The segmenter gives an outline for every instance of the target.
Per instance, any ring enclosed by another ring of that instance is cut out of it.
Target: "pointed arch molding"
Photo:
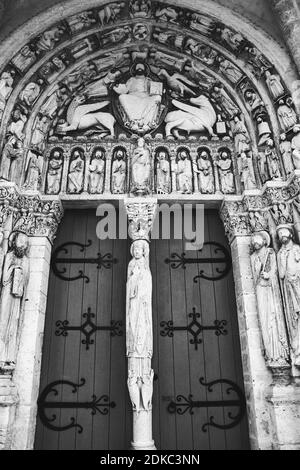
[[[2,163],[5,155],[17,157],[20,165],[16,171],[1,176],[18,183],[24,188],[44,191],[49,157],[46,151],[49,141],[54,147],[59,139],[55,139],[58,124],[63,117],[66,121],[67,110],[73,99],[84,93],[88,84],[116,69],[124,74],[136,57],[143,57],[159,73],[160,69],[167,69],[168,74],[179,73],[198,86],[193,90],[199,94],[205,93],[217,107],[221,121],[227,121],[227,130],[220,140],[233,140],[231,122],[235,113],[242,114],[251,141],[258,188],[266,181],[261,181],[256,155],[260,152],[259,145],[265,145],[268,140],[261,140],[262,126],[258,126],[258,118],[270,129],[269,135],[279,151],[279,133],[288,130],[292,140],[292,129],[283,129],[278,118],[279,98],[295,112],[297,103],[292,102],[292,85],[296,75],[288,55],[284,49],[264,32],[228,8],[211,2],[197,1],[197,8],[191,9],[188,1],[158,2],[149,0],[144,11],[134,11],[134,5],[140,1],[125,0],[120,2],[89,1],[89,8],[84,10],[80,1],[63,2],[32,19],[3,43],[0,62],[3,84],[3,73],[6,81],[0,106]],[[266,71],[277,77],[283,92],[274,98],[267,85]],[[32,185],[26,182],[26,174],[31,164],[39,175],[40,183]],[[59,93],[60,105],[53,102],[53,112],[45,116],[45,106]],[[39,154],[41,158],[31,159],[31,150]],[[281,161],[282,179],[287,177]],[[70,140],[67,146],[72,160]],[[241,192],[242,184],[238,181],[236,185]],[[168,78],[164,78],[164,85],[169,86]],[[67,174],[68,169],[64,168],[62,173]],[[116,137],[123,133],[119,130]]]

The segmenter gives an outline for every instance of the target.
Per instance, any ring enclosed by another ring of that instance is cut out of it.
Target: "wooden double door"
[[[132,434],[132,414],[127,388],[127,367],[125,355],[125,318],[127,265],[130,259],[128,240],[99,240],[96,235],[97,218],[94,211],[67,211],[53,249],[46,318],[35,449],[86,450],[125,450],[129,448]],[[185,252],[182,240],[157,240],[151,242],[151,268],[153,280],[153,315],[154,349],[153,367],[155,372],[153,403],[153,432],[157,448],[163,450],[247,449],[249,444],[239,339],[230,253],[217,212],[207,211],[205,218],[205,246],[201,252]]]

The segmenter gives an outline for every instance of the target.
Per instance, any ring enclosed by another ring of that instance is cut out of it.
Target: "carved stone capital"
[[[150,234],[153,224],[157,207],[157,199],[136,199],[125,199],[125,207],[127,212],[129,225],[129,235],[132,240],[136,240],[140,239],[145,240],[149,240]]]
[[[251,232],[251,227],[250,222],[249,213],[243,201],[239,198],[235,198],[233,199],[225,200],[222,205],[220,211],[220,215],[222,220],[224,224],[225,231],[230,243],[237,237],[250,236]]]
[[[24,231],[29,236],[41,236],[48,237],[51,243],[54,240],[58,227],[63,215],[63,209],[59,199],[46,199],[39,196],[25,196],[21,195],[18,200],[16,205],[15,205],[13,217],[13,230]]]

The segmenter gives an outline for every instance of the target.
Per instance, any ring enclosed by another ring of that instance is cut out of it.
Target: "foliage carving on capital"
[[[13,219],[13,229],[16,230],[25,232],[28,236],[43,236],[48,237],[51,242],[54,240],[58,227],[63,215],[63,210],[61,205],[58,201],[48,200],[43,200],[36,196],[32,197],[20,196],[15,207]]]
[[[125,203],[125,207],[127,212],[129,224],[129,230],[128,228],[129,235],[132,240],[136,240],[140,239],[145,240],[149,240],[151,231],[153,224],[157,207],[157,200],[146,200],[143,202],[139,202],[127,200]]]
[[[239,237],[248,236],[251,234],[251,227],[250,222],[249,215],[247,211],[241,209],[246,209],[241,201],[235,202],[229,202],[225,201],[222,206],[220,213],[222,219],[224,224],[225,232],[228,238],[231,243],[235,237]]]

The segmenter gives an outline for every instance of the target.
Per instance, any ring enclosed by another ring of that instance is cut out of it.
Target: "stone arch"
[[[50,13],[46,14],[49,24],[43,33],[35,27],[36,37],[30,35],[30,39],[3,69],[7,82],[7,96],[2,104],[3,112],[1,127],[1,136],[17,134],[18,140],[22,141],[25,153],[28,149],[42,153],[49,136],[55,129],[49,129],[52,120],[56,123],[63,112],[55,103],[65,92],[65,100],[68,105],[80,93],[85,93],[90,81],[94,81],[101,76],[106,80],[110,70],[122,70],[127,60],[127,68],[136,56],[151,61],[154,57],[156,64],[156,73],[163,75],[165,85],[170,86],[174,73],[178,72],[194,82],[198,93],[206,93],[211,98],[217,87],[223,96],[215,97],[216,112],[224,113],[222,118],[227,120],[228,131],[230,131],[230,120],[235,113],[242,113],[252,141],[252,150],[257,158],[261,128],[256,120],[261,117],[270,131],[269,136],[274,142],[278,150],[280,127],[278,120],[278,98],[283,98],[283,105],[297,118],[290,94],[291,82],[283,79],[282,63],[287,66],[289,60],[276,44],[277,55],[271,54],[268,60],[260,50],[264,34],[260,30],[253,41],[254,26],[247,24],[247,35],[243,36],[228,26],[236,15],[226,9],[210,5],[197,11],[180,7],[174,3],[169,7],[156,2],[144,16],[132,12],[132,2],[122,2],[117,6],[113,3],[103,6],[101,2],[95,2],[84,12],[72,3],[72,7],[67,3],[62,20],[50,26]],[[272,90],[266,83],[266,73],[271,74],[276,82]],[[264,37],[266,46],[275,45],[272,39]],[[229,20],[226,26],[221,20],[221,12]],[[161,68],[168,67],[168,62],[173,61],[172,67],[162,72]],[[24,181],[24,167],[23,174],[16,182]],[[125,39],[125,44],[120,54],[120,45]],[[281,120],[281,131],[287,130],[284,125]],[[107,54],[115,57],[115,61],[108,59]],[[188,87],[177,82],[174,86]],[[280,54],[280,65],[276,62]],[[50,112],[44,113],[48,105]]]
[[[238,149],[229,122],[234,113],[228,113],[228,103],[232,102],[239,116],[243,115],[251,143],[250,149],[254,157],[257,188],[250,195],[246,193],[240,179],[236,180],[236,194],[227,194],[218,187],[211,200],[218,206],[223,202],[221,212],[226,230],[232,243],[239,315],[241,324],[240,333],[245,346],[243,351],[251,431],[252,448],[269,448],[273,445],[271,435],[264,429],[264,417],[270,403],[271,374],[266,368],[261,352],[256,315],[255,296],[251,278],[249,260],[249,235],[258,226],[257,217],[261,228],[273,230],[264,216],[282,200],[288,210],[277,209],[275,222],[300,222],[295,215],[294,202],[299,195],[299,175],[295,174],[288,179],[282,158],[279,163],[282,179],[269,177],[264,182],[260,180],[257,155],[276,154],[279,162],[279,135],[281,131],[277,115],[278,103],[268,88],[261,67],[278,76],[277,89],[283,88],[281,96],[287,101],[292,110],[298,111],[299,103],[292,103],[293,83],[297,75],[291,60],[280,44],[252,23],[226,7],[202,0],[191,10],[188,0],[154,3],[149,17],[130,17],[129,2],[124,2],[124,17],[101,24],[109,13],[112,4],[94,0],[88,4],[96,23],[75,32],[76,42],[71,33],[70,17],[83,11],[81,0],[63,2],[28,22],[2,44],[0,77],[6,74],[7,93],[1,103],[3,113],[0,130],[2,155],[2,165],[7,151],[17,154],[19,148],[14,144],[7,148],[8,138],[17,133],[16,138],[22,143],[21,150],[27,152],[20,174],[1,190],[1,203],[5,210],[1,214],[7,221],[7,213],[11,225],[30,234],[52,239],[61,217],[61,209],[58,201],[61,197],[61,185],[52,194],[46,194],[49,158],[59,147],[63,152],[61,173],[62,183],[66,189],[71,153],[76,148],[82,148],[89,159],[93,151],[88,140],[79,135],[60,138],[51,134],[52,130],[37,129],[36,122],[43,114],[43,108],[54,92],[78,67],[90,65],[92,73],[94,61],[103,62],[104,53],[118,56],[122,40],[112,47],[102,48],[105,35],[119,28],[132,28],[130,35],[139,35],[124,45],[123,53],[129,53],[129,67],[134,54],[143,54],[145,48],[151,53],[153,48],[174,58],[171,73],[180,73],[191,80],[202,81],[201,92],[213,100],[213,84],[222,83],[217,88],[225,92],[223,104],[219,104],[223,122],[227,120],[226,133],[216,140],[209,140],[206,135],[196,136],[200,139],[166,140],[165,134],[146,140],[152,149],[166,144],[172,165],[179,148],[188,148],[194,165],[197,157],[197,149],[207,147],[217,163],[219,150],[225,147],[234,155],[234,173],[238,174]],[[20,405],[14,427],[14,445],[21,447],[32,446],[35,403],[27,403],[29,386],[20,397]],[[116,140],[93,140],[94,148],[104,145],[107,150],[105,190],[104,200],[109,195],[123,198],[126,190],[117,196],[110,188],[113,154],[116,149],[122,148],[128,156],[134,148],[136,138],[119,130]],[[47,51],[47,40],[51,42],[51,34],[43,40],[40,55],[22,71],[15,58],[27,43],[37,48],[44,31],[48,32],[57,23],[56,18],[60,18],[65,30],[52,48]],[[42,186],[31,188],[24,186],[27,176],[28,150],[43,155],[44,167],[41,171]],[[50,121],[64,119],[71,101],[91,83],[85,79],[77,86],[64,85],[60,92],[68,95],[66,104],[49,115]],[[39,368],[32,358],[41,354],[39,345],[35,345],[26,357],[35,372],[29,374],[34,397],[37,393],[35,385],[38,380]],[[179,16],[183,11],[189,20],[179,24],[171,11],[170,21],[158,21],[155,10],[169,7]],[[245,98],[247,88],[256,93],[263,109],[257,113]],[[224,61],[220,69],[215,60],[210,64],[209,59],[201,60],[201,51],[207,47]],[[96,46],[87,46],[87,56],[74,47],[88,36],[96,36]],[[21,100],[27,112],[26,123],[22,128],[22,119],[12,117]],[[43,78],[42,86],[34,99],[23,93],[32,91],[29,85]],[[41,69],[54,58],[58,58],[52,65],[53,74],[41,76]],[[257,117],[262,117],[267,140],[259,141],[265,134],[258,132]],[[203,199],[194,173],[193,186],[197,202]],[[153,37],[154,28],[160,28],[163,36],[169,36],[164,43]],[[97,72],[90,80],[96,80],[111,69],[95,66]],[[16,386],[22,384],[22,366],[18,364],[15,377]],[[233,38],[239,37],[236,31],[236,22],[243,37],[236,51]],[[149,27],[149,37],[143,37],[146,29],[134,30],[134,24]],[[23,419],[27,430],[22,437],[17,433]],[[50,248],[48,240],[43,248],[49,265]],[[215,28],[203,34],[196,27],[205,28],[213,23]],[[36,338],[42,334],[42,325],[35,325]],[[70,204],[75,203],[80,196],[70,195]],[[252,227],[250,214],[255,212],[256,218]],[[293,138],[292,129],[288,129],[288,142]],[[38,144],[41,148],[33,148],[34,134]],[[191,75],[193,62],[199,70]],[[181,45],[179,37],[184,31],[185,37]],[[111,68],[123,68],[120,64],[111,64]],[[25,337],[32,329],[25,325]],[[204,25],[197,20],[198,16],[205,19]],[[23,343],[19,353],[27,352]],[[203,86],[203,75],[209,83]],[[42,260],[40,266],[48,268]],[[240,72],[242,77],[234,82]],[[179,70],[176,61],[183,66]],[[193,14],[197,16],[193,25]],[[44,285],[43,297],[47,293]],[[15,73],[9,77],[11,69]],[[38,190],[43,195],[35,195]],[[20,191],[14,184],[21,186]],[[214,105],[218,104],[215,96]]]

